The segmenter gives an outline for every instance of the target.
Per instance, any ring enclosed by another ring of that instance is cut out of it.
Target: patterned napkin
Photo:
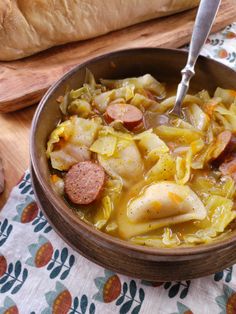
[[[51,228],[35,201],[30,179],[28,170],[19,184],[14,188],[6,205],[0,213],[0,314],[54,314],[91,314],[95,313],[102,314],[124,313],[135,314],[141,313],[148,314],[212,314],[219,313],[236,314],[236,270],[235,266],[210,276],[189,281],[160,283],[154,284],[146,281],[129,278],[112,272],[96,265],[73,251]],[[210,37],[203,50],[203,54],[223,62],[236,70],[236,22],[221,32]]]
[[[236,22],[231,25],[227,26],[222,32],[217,33],[210,36],[202,50],[201,54],[208,57],[216,60],[223,63],[228,66],[235,70],[236,70]]]

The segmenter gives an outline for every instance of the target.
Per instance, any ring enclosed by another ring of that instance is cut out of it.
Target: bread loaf
[[[196,6],[200,0],[0,0],[0,60],[4,61],[13,60],[25,57],[54,46],[74,41],[82,40],[94,37],[144,21],[158,17],[182,11]]]

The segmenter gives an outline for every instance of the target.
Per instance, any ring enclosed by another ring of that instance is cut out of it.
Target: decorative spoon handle
[[[201,0],[197,14],[193,30],[189,51],[187,63],[183,70],[181,71],[182,75],[182,79],[179,85],[178,84],[176,99],[174,108],[169,112],[176,115],[180,117],[182,115],[181,108],[182,103],[185,96],[188,90],[190,80],[195,73],[194,71],[194,67],[201,50],[210,32],[211,28],[219,7],[221,0]]]

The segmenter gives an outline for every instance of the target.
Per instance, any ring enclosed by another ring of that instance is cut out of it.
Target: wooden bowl
[[[51,87],[41,101],[35,114],[32,127],[30,148],[32,167],[32,173],[36,194],[44,212],[55,229],[75,250],[96,263],[116,272],[143,279],[154,281],[184,280],[207,275],[213,273],[231,265],[236,262],[236,230],[218,241],[211,244],[192,247],[171,249],[165,248],[151,248],[134,245],[122,240],[113,237],[99,231],[80,220],[64,202],[53,190],[50,184],[48,163],[45,153],[46,142],[50,133],[55,127],[60,119],[61,115],[56,99],[65,93],[66,88],[76,88],[83,84],[86,66],[92,71],[97,79],[102,78],[122,78],[150,73],[163,82],[177,85],[180,79],[180,71],[186,63],[187,55],[186,51],[152,48],[139,48],[111,53],[91,60],[74,68],[60,79],[55,85]],[[236,72],[217,62],[200,56],[196,66],[196,74],[191,82],[191,90],[196,91],[207,89],[212,93],[218,85],[223,88],[236,88]]]

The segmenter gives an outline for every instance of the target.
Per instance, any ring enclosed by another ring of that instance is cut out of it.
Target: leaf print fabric
[[[3,306],[1,307],[0,308],[0,314],[19,314],[18,308],[17,307],[15,303],[10,297],[6,297],[3,302]]]
[[[151,282],[127,277],[102,268],[84,258],[68,246],[54,231],[49,224],[35,201],[29,172],[27,171],[20,182],[13,190],[7,203],[0,213],[0,314],[113,314],[236,314],[236,266],[229,267],[210,276],[198,279],[179,282]],[[236,70],[236,22],[219,33],[210,36],[204,48],[202,53],[226,64]]]
[[[2,246],[7,240],[12,230],[12,225],[8,223],[8,219],[6,217],[4,220],[0,221],[0,246]]]
[[[33,195],[26,193],[22,194],[18,184],[12,192],[10,199],[0,214],[0,230],[3,235],[7,235],[4,242],[0,248],[0,313],[61,314],[74,314],[78,313],[87,314],[111,314],[137,314],[141,313],[148,314],[207,314],[215,313],[236,314],[236,280],[235,265],[213,275],[203,278],[178,282],[150,282],[120,275],[96,265],[81,256],[70,248],[52,229],[45,233],[45,228],[51,228],[41,210],[37,207]],[[40,223],[44,221],[44,227],[35,233],[35,219],[40,219]],[[30,184],[29,173],[25,172],[28,179],[27,184]],[[26,213],[22,222],[22,216]]]
[[[22,287],[26,280],[28,276],[28,272],[27,268],[22,269],[22,265],[20,260],[16,261],[16,263],[12,263],[12,262],[7,265],[7,261],[5,257],[1,255],[1,264],[2,264],[0,284],[0,293],[4,293],[9,291],[12,294],[16,294]]]
[[[233,23],[225,28],[222,32],[211,35],[207,41],[207,42],[203,48],[201,54],[208,57],[216,60],[223,63],[228,66],[235,70],[236,70],[236,23]]]

